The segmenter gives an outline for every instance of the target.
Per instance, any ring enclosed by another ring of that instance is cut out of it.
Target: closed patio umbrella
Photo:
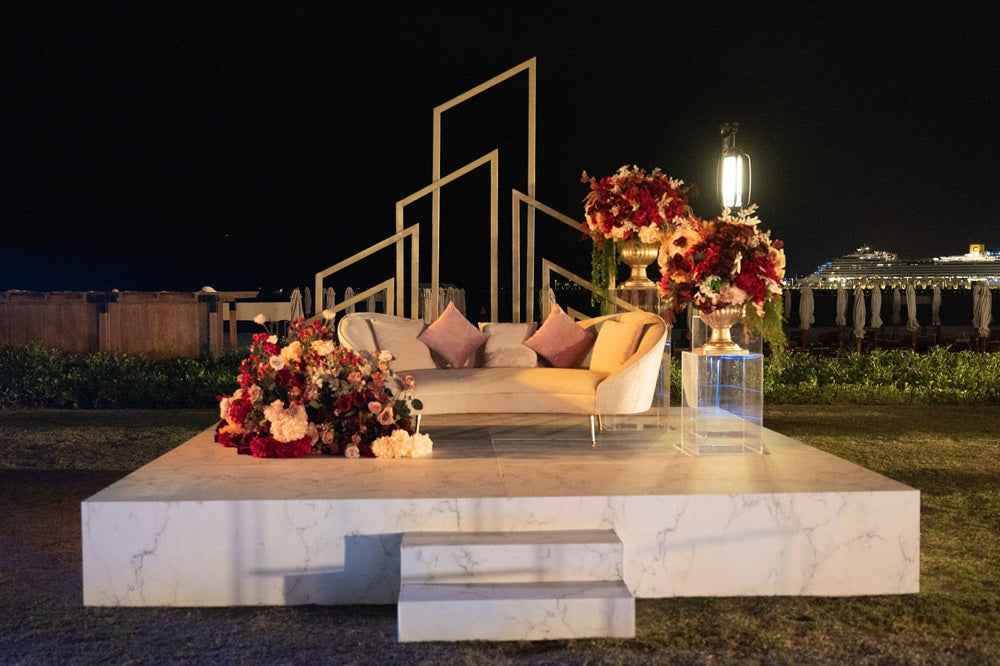
[[[836,315],[835,324],[842,327],[846,325],[847,321],[846,320],[847,298],[846,291],[842,285],[837,289],[836,300]]]
[[[901,321],[901,295],[898,287],[894,287],[892,291],[892,303],[891,305],[892,323],[894,327],[898,326]]]
[[[311,290],[309,286],[305,286],[304,289],[302,299],[303,297],[303,306],[305,315],[310,316],[312,315],[313,301]]]
[[[906,330],[914,335],[919,329],[919,324],[917,320],[916,301],[915,289],[911,283],[906,288],[906,295],[907,317]]]
[[[860,341],[864,338],[865,332],[866,310],[863,288],[859,285],[855,289],[854,293],[853,312],[854,336],[857,340],[860,348]]]
[[[344,298],[345,302],[354,297],[355,293],[352,287],[348,286],[345,290]],[[355,312],[355,306],[356,305],[352,304],[347,307],[345,311],[350,314]]]
[[[988,286],[985,282],[978,282],[973,291],[973,326],[977,335],[983,342],[982,348],[985,350],[985,340],[990,336],[990,324],[992,320],[992,293]]]
[[[435,319],[431,312],[431,289],[426,287],[420,288],[420,314],[423,321],[428,324],[433,323]]]
[[[800,319],[800,327],[803,337],[803,346],[807,346],[809,337],[808,332],[815,320],[814,315],[814,299],[811,287],[802,287],[800,295],[799,311]]]
[[[304,318],[303,301],[302,292],[297,288],[292,291],[290,298],[290,316],[291,320],[301,319]]]
[[[933,288],[932,305],[932,325],[939,328],[941,325],[940,311],[941,303],[941,289],[938,285]]]
[[[883,324],[881,317],[882,297],[880,288],[876,286],[873,289],[870,298],[872,314],[871,315],[870,327],[877,333],[877,331]]]
[[[324,293],[324,309],[332,310],[335,306],[336,302],[336,296],[335,291],[333,287],[327,287]]]

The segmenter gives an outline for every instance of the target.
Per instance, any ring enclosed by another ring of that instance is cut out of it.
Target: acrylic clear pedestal
[[[682,352],[682,405],[681,412],[682,432],[678,448],[692,455],[728,453],[763,453],[762,427],[763,387],[763,355],[758,353],[726,354],[713,355],[689,352]]]

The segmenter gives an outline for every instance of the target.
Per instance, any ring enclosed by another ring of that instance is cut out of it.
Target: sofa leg
[[[597,445],[596,440],[596,433],[598,429],[603,430],[603,426],[600,420],[600,416],[592,414],[590,417],[590,427],[591,435],[592,447],[596,448]]]
[[[415,433],[419,433],[420,431],[421,418],[422,416],[421,414],[417,414],[415,418]]]

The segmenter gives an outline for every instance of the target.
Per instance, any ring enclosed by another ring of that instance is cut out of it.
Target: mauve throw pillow
[[[594,338],[593,332],[580,326],[556,304],[537,332],[523,343],[534,350],[555,367],[566,368],[573,367],[586,351]]]
[[[457,368],[463,367],[479,347],[488,339],[489,335],[472,325],[458,310],[450,301],[444,312],[418,336],[418,339],[446,360],[452,367]]]

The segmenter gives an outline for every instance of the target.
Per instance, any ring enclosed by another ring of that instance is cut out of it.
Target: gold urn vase
[[[647,288],[654,287],[655,283],[648,278],[646,271],[647,267],[657,259],[660,247],[659,242],[645,243],[636,238],[632,238],[621,242],[621,254],[622,262],[629,266],[631,273],[627,280],[618,286],[622,288]]]
[[[712,355],[742,353],[746,352],[731,338],[731,327],[742,321],[744,314],[744,305],[729,305],[709,313],[700,313],[701,320],[711,328],[711,338],[698,349],[698,353]]]

